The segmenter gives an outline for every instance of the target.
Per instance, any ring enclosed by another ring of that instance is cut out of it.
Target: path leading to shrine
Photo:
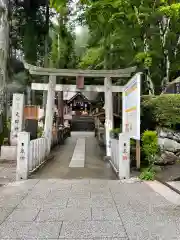
[[[39,180],[33,179],[22,182],[17,182],[4,187],[0,188],[0,240],[14,239],[19,240],[30,240],[34,239],[45,240],[69,239],[84,240],[139,240],[179,240],[180,232],[180,207],[170,202],[151,188],[146,183],[134,181],[128,181],[84,179],[79,180],[55,179],[43,179]],[[156,190],[160,187],[155,186]]]
[[[72,137],[68,139],[65,145],[54,151],[55,156],[54,160],[49,161],[45,166],[32,176],[35,179],[11,183],[6,186],[0,187],[0,239],[3,240],[59,240],[123,240],[179,240],[180,232],[180,210],[179,206],[180,200],[180,196],[165,186],[157,182],[142,182],[136,179],[123,180],[121,181],[117,179],[108,163],[103,161],[103,151],[99,147],[94,137],[93,133],[84,133],[72,133]],[[80,158],[84,165],[80,167],[69,167],[72,162],[76,163]]]
[[[110,180],[117,179],[109,163],[104,161],[103,158],[105,153],[99,146],[94,136],[94,132],[72,132],[72,136],[66,140],[64,145],[56,148],[52,153],[54,155],[54,159],[47,162],[45,166],[44,166],[31,176],[32,178],[43,179],[53,178],[70,179],[94,178],[97,179],[108,179]]]

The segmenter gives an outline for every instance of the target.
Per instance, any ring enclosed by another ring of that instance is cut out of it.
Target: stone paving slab
[[[33,240],[31,239],[50,240],[64,239],[79,240],[103,240],[150,240],[179,240],[180,232],[180,206],[174,204],[166,199],[157,191],[155,191],[146,184],[142,182],[131,181],[100,181],[96,180],[92,181],[88,179],[84,180],[66,180],[54,179],[50,181],[40,180],[41,181],[33,180],[11,184],[0,189],[0,239]],[[6,207],[12,205],[14,207]]]
[[[114,238],[121,237],[127,237],[125,230],[122,224],[122,222],[118,221],[114,221],[113,223],[110,221],[70,221],[68,222],[64,222],[61,230],[60,237],[65,238],[73,238],[80,239],[84,238],[85,239],[103,237],[110,237]]]
[[[91,208],[74,208],[68,207],[70,208],[43,208],[40,212],[36,220],[40,222],[47,221],[51,222],[52,221],[70,221],[75,220],[73,221],[80,220],[91,220]]]
[[[13,213],[14,208],[0,208],[0,224],[9,216],[12,211]]]
[[[104,220],[111,221],[121,221],[121,220],[120,216],[116,207],[112,208],[105,208],[107,207],[103,208],[101,207],[99,208],[92,208],[92,219],[96,221],[102,221],[100,220],[106,221]]]
[[[33,222],[37,217],[39,213],[40,209],[36,208],[24,208],[23,210],[21,209],[16,209],[11,213],[7,219],[7,221],[12,222]]]
[[[71,161],[69,165],[70,168],[84,168],[85,162],[85,138],[78,138],[77,141],[73,154],[72,159],[71,157]]]
[[[12,161],[0,160],[0,185],[6,185],[11,182],[15,181],[16,175],[16,161]]]

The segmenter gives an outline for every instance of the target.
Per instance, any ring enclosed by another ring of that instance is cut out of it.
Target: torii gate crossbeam
[[[67,91],[73,92],[77,91],[90,92],[103,92],[105,91],[105,87],[102,85],[85,85],[83,89],[77,89],[77,86],[75,85],[69,85],[63,84],[65,85],[60,84],[56,84],[55,89],[55,91],[59,92],[60,91]],[[43,91],[47,91],[48,89],[48,84],[38,83],[33,83],[31,84],[31,88],[32,90]],[[123,92],[124,87],[122,86],[120,86],[112,85],[112,92]]]

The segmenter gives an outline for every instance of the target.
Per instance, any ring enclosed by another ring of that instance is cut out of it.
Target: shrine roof
[[[85,95],[80,92],[78,92],[74,94],[75,95],[71,97],[68,101],[68,103],[72,102],[76,97],[80,96],[84,99],[83,100],[90,102],[90,101]]]

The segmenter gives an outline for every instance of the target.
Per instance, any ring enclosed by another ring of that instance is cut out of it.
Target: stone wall
[[[164,165],[167,164],[174,164],[179,158],[180,160],[180,132],[174,131],[170,129],[162,128],[164,129],[161,128],[157,129],[158,137],[158,142],[160,149],[160,154],[157,159],[157,163]]]

